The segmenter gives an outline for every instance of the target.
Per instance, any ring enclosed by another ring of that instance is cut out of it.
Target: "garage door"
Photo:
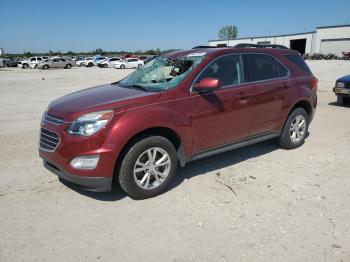
[[[345,38],[347,39],[325,39],[321,40],[321,44],[320,51],[325,54],[330,53],[335,54],[339,56],[342,56],[342,52],[350,52],[350,38]]]

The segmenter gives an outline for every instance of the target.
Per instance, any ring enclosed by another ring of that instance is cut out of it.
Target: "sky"
[[[315,27],[350,23],[350,0],[320,0],[266,1],[202,0],[177,0],[173,1],[165,0],[54,0],[0,0],[1,19],[0,30],[0,46],[8,53],[63,51],[90,51],[99,48],[110,51],[133,51],[159,48],[163,50],[168,49],[184,49],[199,45],[208,44],[208,40],[218,39],[217,35],[220,28],[227,25],[236,25],[238,29],[238,37],[255,36],[295,33],[307,31],[314,31]]]

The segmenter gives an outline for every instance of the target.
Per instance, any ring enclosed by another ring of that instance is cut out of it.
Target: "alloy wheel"
[[[137,185],[143,189],[148,190],[154,189],[158,187],[165,181],[168,176],[170,172],[171,165],[171,161],[168,153],[163,149],[159,147],[154,147],[146,150],[138,157],[134,166],[133,173],[134,179]]]

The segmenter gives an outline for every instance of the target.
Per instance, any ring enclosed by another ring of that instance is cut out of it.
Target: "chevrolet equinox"
[[[40,131],[39,152],[46,168],[62,179],[76,184],[82,188],[94,191],[109,191],[116,182],[131,198],[140,199],[152,197],[164,192],[176,173],[178,165],[183,167],[187,162],[266,140],[276,138],[282,148],[293,149],[302,145],[307,134],[309,125],[314,115],[317,102],[317,81],[298,52],[276,45],[263,46],[247,44],[241,44],[235,47],[212,48],[200,46],[190,50],[172,52],[158,57],[118,82],[90,88],[61,97],[50,103],[42,118]]]

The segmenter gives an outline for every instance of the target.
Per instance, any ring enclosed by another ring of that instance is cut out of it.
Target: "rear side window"
[[[284,77],[288,75],[288,70],[278,61],[273,57],[269,55],[261,54],[245,54],[244,57],[245,68],[246,70],[247,82],[267,80],[272,79]]]
[[[198,78],[195,83],[197,83],[204,78],[209,77],[216,78],[220,80],[222,86],[228,86],[243,83],[243,70],[240,55],[226,55],[215,60],[202,72]]]
[[[297,54],[292,54],[294,55],[285,55],[286,58],[300,69],[304,71],[305,72],[312,74],[311,70],[309,68],[301,56]]]

